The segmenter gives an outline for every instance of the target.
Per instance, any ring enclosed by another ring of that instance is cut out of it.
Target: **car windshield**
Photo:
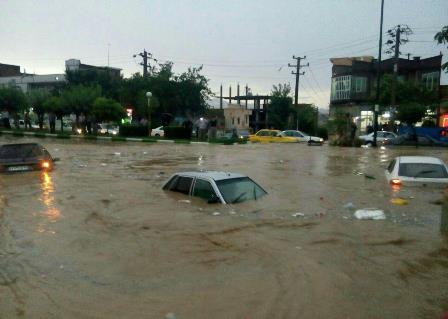
[[[3,145],[0,149],[0,159],[27,158],[41,156],[42,154],[42,150],[39,146],[31,144],[26,144],[22,145]]]
[[[411,177],[432,178],[448,178],[448,173],[443,165],[439,164],[419,163],[401,163],[399,170],[399,176]]]
[[[241,202],[249,200],[256,200],[267,194],[263,189],[248,177],[242,177],[240,178],[235,178],[216,181],[216,183],[225,201],[230,204],[235,203]]]

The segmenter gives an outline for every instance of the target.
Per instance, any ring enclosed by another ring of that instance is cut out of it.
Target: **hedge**
[[[128,125],[120,125],[119,130],[119,132],[120,136],[127,137],[147,137],[149,132],[147,126],[136,125],[132,125],[126,124]]]
[[[191,129],[185,128],[186,127],[170,126],[165,126],[164,129],[164,137],[170,139],[191,139],[191,133],[192,135]]]

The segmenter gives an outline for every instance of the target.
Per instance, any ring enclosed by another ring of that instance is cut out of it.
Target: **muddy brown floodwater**
[[[366,149],[311,147],[305,145],[255,144],[229,146],[209,145],[111,143],[0,137],[0,143],[38,141],[60,160],[52,173],[26,173],[0,176],[0,318],[164,318],[167,313],[173,313],[178,318],[439,318],[448,308],[448,241],[439,233],[441,189],[417,188],[394,190],[385,182],[384,170],[390,159],[397,155],[426,154],[437,156],[448,162],[448,151],[435,149]],[[161,191],[162,183],[174,172],[194,169],[226,170],[248,174],[270,193],[263,200],[230,206],[205,204]],[[385,210],[387,219],[378,221],[355,220],[352,211],[343,206],[351,202],[356,208],[373,207]],[[390,203],[395,196],[408,199],[408,205],[400,206]]]

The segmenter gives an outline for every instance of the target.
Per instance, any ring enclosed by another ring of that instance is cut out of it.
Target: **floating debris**
[[[358,210],[354,213],[354,215],[357,219],[372,220],[382,220],[386,219],[386,217],[383,210],[376,209],[372,208],[366,208]]]
[[[290,216],[294,217],[304,217],[305,215],[305,214],[298,212],[299,213],[295,213]]]
[[[405,199],[401,198],[397,198],[399,197],[395,198],[393,198],[389,201],[393,204],[398,205],[408,205],[409,201]]]

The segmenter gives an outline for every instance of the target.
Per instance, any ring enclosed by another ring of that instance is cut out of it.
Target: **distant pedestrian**
[[[30,130],[31,128],[31,121],[29,111],[26,111],[24,115],[24,119],[25,129],[29,128]]]
[[[217,133],[217,123],[218,125],[217,117],[215,116],[209,121],[208,138],[210,140],[216,139]]]
[[[48,116],[50,129],[50,133],[55,133],[55,128],[56,116],[54,112],[50,112]]]
[[[75,133],[77,128],[77,118],[76,114],[72,112],[69,117],[70,117],[70,120],[72,129],[72,133]]]
[[[356,136],[357,126],[355,122],[352,122],[351,125],[351,139],[354,140],[355,136]]]
[[[4,128],[10,129],[11,128],[9,116],[9,112],[6,110],[4,110],[1,114],[1,116]]]
[[[84,114],[85,113],[81,113],[79,117],[79,128],[81,129],[81,133],[84,133],[86,129],[86,118]]]
[[[200,117],[195,123],[198,129],[198,139],[201,140],[205,140],[207,132],[208,122],[204,117]]]
[[[90,134],[92,133],[92,116],[89,114],[87,114],[86,119],[86,125],[87,133]]]

